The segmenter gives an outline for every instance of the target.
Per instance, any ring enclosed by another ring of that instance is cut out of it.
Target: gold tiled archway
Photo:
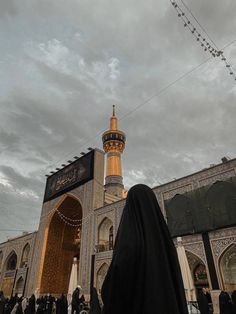
[[[80,255],[80,243],[78,243],[78,227],[74,227],[67,224],[61,218],[58,213],[58,211],[67,218],[75,220],[82,219],[82,207],[78,200],[68,195],[54,213],[47,230],[47,236],[41,276],[39,292],[43,294],[49,293],[57,295],[63,293],[67,293],[68,291],[69,282],[73,258],[75,255],[78,259]],[[72,220],[68,221],[72,224],[73,224]]]

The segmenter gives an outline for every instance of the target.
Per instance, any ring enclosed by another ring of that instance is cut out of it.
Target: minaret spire
[[[118,120],[115,114],[115,105],[113,105],[113,113],[110,119],[110,130],[116,131],[118,127]]]
[[[106,153],[107,159],[106,170],[105,187],[108,193],[118,196],[122,197],[122,193],[124,188],[123,183],[122,172],[121,159],[121,155],[125,147],[125,143],[126,139],[125,133],[119,130],[118,129],[118,120],[115,113],[115,105],[113,105],[112,115],[110,119],[110,128],[108,131],[104,132],[102,137],[104,150]]]

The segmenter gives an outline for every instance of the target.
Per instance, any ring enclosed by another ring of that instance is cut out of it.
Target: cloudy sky
[[[124,183],[128,187],[137,182],[144,182],[152,186],[167,182],[219,162],[222,156],[236,157],[235,135],[236,129],[235,81],[227,72],[221,60],[209,57],[186,29],[168,0],[89,0],[1,0],[0,5],[0,199],[0,241],[19,233],[6,231],[2,229],[37,230],[45,183],[45,175],[90,146],[102,148],[100,132],[107,128],[113,104],[117,104],[117,114],[120,118],[120,128],[127,133],[127,145],[123,157]],[[184,0],[219,48],[229,45],[223,52],[232,65],[236,66],[236,38],[236,0]],[[199,65],[200,66],[182,79],[165,89],[170,84]]]

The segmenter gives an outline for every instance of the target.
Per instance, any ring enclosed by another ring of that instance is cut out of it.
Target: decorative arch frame
[[[24,268],[29,266],[28,264],[29,258],[31,247],[28,241],[23,248],[22,251],[21,259],[20,268]]]
[[[98,245],[103,245],[105,251],[112,250],[113,248],[114,229],[114,225],[113,221],[108,217],[106,215],[102,220],[98,226],[97,233],[97,241]]]
[[[201,256],[196,253],[191,251],[187,249],[186,248],[187,258],[189,263],[188,254],[192,255],[192,256],[197,258],[198,261],[199,259],[199,264],[193,265],[193,266],[192,268],[190,264],[189,267],[190,265],[190,269],[194,285],[195,285],[196,281],[195,280],[195,272],[196,268],[200,266],[201,265],[203,265],[205,267],[207,276],[207,281],[210,286],[210,277],[208,272],[208,268],[207,265]]]
[[[3,271],[11,270],[15,270],[17,267],[18,262],[18,258],[17,254],[15,250],[12,250],[8,255],[5,260],[3,266]],[[10,260],[14,255],[16,257],[15,268],[13,269],[9,269],[8,264]]]
[[[52,221],[56,214],[56,212],[60,207],[66,200],[66,199],[70,198],[78,202],[79,205],[81,209],[81,216],[83,219],[83,208],[81,200],[76,196],[72,193],[68,192],[61,196],[60,198],[55,205],[51,210],[48,216],[49,216],[47,220],[45,230],[43,244],[42,249],[42,253],[41,255],[43,256],[40,262],[38,279],[37,280],[37,286],[36,290],[39,291],[42,283],[43,268],[44,268],[46,252],[49,236],[50,228]]]
[[[109,267],[109,265],[105,262],[104,261],[97,271],[96,276],[96,287],[99,294],[101,293],[101,288],[107,272]],[[103,273],[100,272],[104,271],[103,272]]]
[[[222,259],[224,258],[226,253],[229,251],[230,251],[231,248],[235,247],[236,250],[236,242],[232,242],[230,243],[226,246],[225,245],[224,249],[218,257],[217,262],[218,267],[221,281],[222,285],[223,288],[227,290],[227,289],[224,276],[222,267],[221,262],[222,264]],[[236,282],[235,282],[233,291],[234,290],[236,286]]]
[[[19,295],[23,295],[24,293],[25,280],[24,279],[21,275],[17,280],[15,286],[15,293],[17,293]]]

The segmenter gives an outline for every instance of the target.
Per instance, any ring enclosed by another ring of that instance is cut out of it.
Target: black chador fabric
[[[232,297],[232,301],[233,313],[236,314],[236,290],[234,290],[231,297]]]
[[[57,299],[56,304],[56,313],[59,314],[68,314],[68,304],[66,296],[63,293],[60,298]]]
[[[0,314],[4,314],[5,304],[6,304],[6,300],[2,291],[0,291]]]
[[[232,304],[229,294],[225,291],[221,291],[221,292],[219,296],[219,300],[220,314],[232,314]]]
[[[144,185],[136,185],[130,189],[127,198],[117,235],[115,243],[112,261],[110,266],[102,288],[102,297],[104,305],[103,310],[103,314],[165,314],[188,314],[182,279],[179,265],[176,250],[154,193],[150,188]]]
[[[89,313],[92,314],[101,314],[101,309],[98,297],[96,288],[93,287],[92,292],[90,303],[90,309]]]
[[[201,314],[209,314],[210,311],[209,310],[208,299],[206,293],[205,295],[201,289],[198,294],[197,299],[199,310]]]
[[[34,314],[36,310],[36,299],[34,294],[29,298],[28,313],[30,314]]]

